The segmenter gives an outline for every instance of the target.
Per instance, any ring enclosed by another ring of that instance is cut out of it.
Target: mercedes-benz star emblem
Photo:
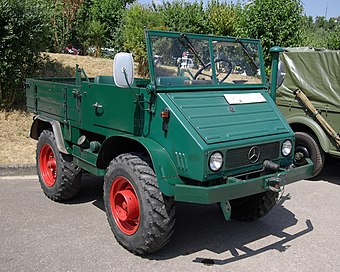
[[[255,163],[259,160],[260,156],[260,150],[257,146],[253,146],[252,149],[251,147],[248,153],[248,158],[250,162],[254,164]]]

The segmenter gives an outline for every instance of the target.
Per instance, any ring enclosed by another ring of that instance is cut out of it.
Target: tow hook
[[[281,187],[283,187],[286,181],[286,174],[283,174],[277,173],[277,175],[269,178],[265,179],[265,188],[278,193],[282,191]],[[280,185],[280,184],[284,184],[281,186]]]
[[[277,200],[277,202],[279,202],[283,195],[286,181],[287,174],[283,174],[277,173],[277,175],[276,176],[265,179],[265,189],[267,189],[277,193],[281,193]]]
[[[275,176],[265,179],[264,184],[265,189],[269,189],[270,190],[278,193],[281,192],[280,184],[282,184],[284,185],[286,181],[286,174],[282,174],[278,172],[281,169],[279,165],[271,161],[267,160],[266,159],[263,163],[264,170],[265,169],[275,171],[277,172],[276,176]]]

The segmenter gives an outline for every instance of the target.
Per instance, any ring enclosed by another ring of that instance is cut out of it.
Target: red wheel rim
[[[140,221],[140,208],[138,198],[134,189],[130,181],[126,178],[122,176],[118,176],[113,182],[111,186],[110,193],[110,201],[111,211],[114,219],[117,225],[122,232],[127,235],[131,235],[135,233],[139,227]]]
[[[42,178],[44,182],[47,186],[51,187],[55,184],[57,172],[57,166],[56,162],[55,155],[50,145],[46,144],[44,144],[41,149],[39,155],[39,161],[40,171]]]

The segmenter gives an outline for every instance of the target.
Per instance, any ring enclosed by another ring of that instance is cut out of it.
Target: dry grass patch
[[[14,110],[12,111],[0,111],[0,164],[35,164],[35,155],[36,141],[30,138],[29,133],[33,118],[33,114],[22,111]]]
[[[47,55],[53,60],[58,61],[56,62],[62,63],[63,67],[70,68],[75,70],[76,64],[77,64],[84,69],[88,77],[94,77],[98,75],[112,75],[113,67],[113,60],[104,58],[98,58],[87,56],[83,56],[66,54],[48,53],[44,53]]]

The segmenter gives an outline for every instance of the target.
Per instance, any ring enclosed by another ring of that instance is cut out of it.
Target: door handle
[[[72,93],[74,96],[75,97],[79,99],[79,97],[80,99],[82,95],[78,89],[74,89],[73,88]]]
[[[92,103],[92,107],[97,108],[102,108],[103,106],[97,102],[96,101],[93,105]]]

